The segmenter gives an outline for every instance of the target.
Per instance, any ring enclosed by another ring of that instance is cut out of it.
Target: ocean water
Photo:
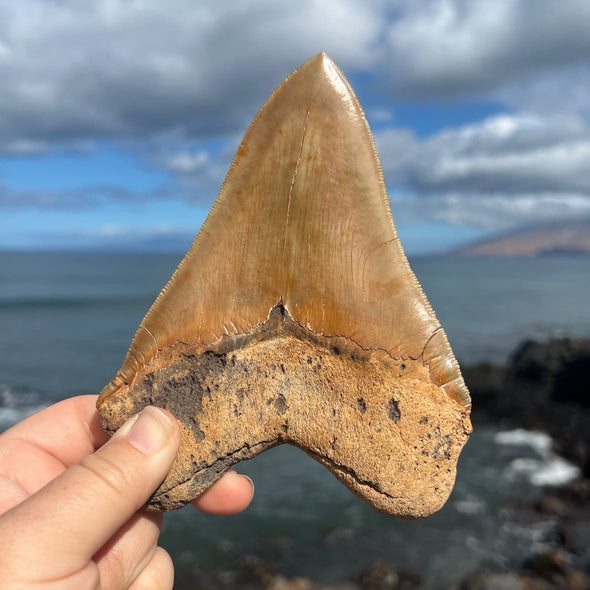
[[[421,572],[425,588],[441,588],[485,562],[508,566],[551,544],[552,520],[521,523],[509,510],[511,499],[537,497],[541,485],[574,477],[576,470],[551,452],[551,441],[542,433],[518,431],[503,434],[492,426],[476,430],[461,456],[456,487],[447,505],[437,514],[421,521],[403,522],[377,513],[354,496],[327,471],[296,448],[279,447],[237,466],[239,471],[251,475],[256,483],[256,499],[245,513],[232,517],[212,517],[187,508],[167,516],[162,541],[180,570],[224,571],[233,568],[244,556],[254,554],[270,562],[285,576],[303,575],[326,581],[350,576],[378,559],[396,568]],[[83,393],[98,393],[117,371],[139,322],[179,262],[181,255],[139,255],[0,252],[0,430],[57,400]],[[411,264],[448,335],[459,361],[466,364],[482,361],[505,362],[515,346],[525,337],[544,338],[569,335],[590,337],[590,260],[585,258],[475,259],[435,257],[411,259]]]

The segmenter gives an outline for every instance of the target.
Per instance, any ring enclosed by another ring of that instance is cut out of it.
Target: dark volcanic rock
[[[394,590],[397,588],[399,579],[398,575],[395,571],[385,564],[380,562],[376,562],[371,565],[360,573],[359,578],[359,582],[362,590]]]
[[[554,516],[560,518],[567,516],[569,512],[569,508],[568,503],[554,495],[548,494],[543,496],[535,502],[534,508],[540,513],[549,516]]]
[[[517,575],[513,573],[494,573],[478,572],[467,577],[457,586],[452,587],[450,590],[525,590],[525,587]]]
[[[552,340],[544,343],[527,341],[520,346],[514,354],[506,378],[506,391],[515,397],[515,409],[519,409],[524,427],[546,430],[556,441],[556,451],[581,467],[585,475],[590,475],[590,430],[588,426],[590,422],[590,340],[577,340],[568,338]]]
[[[503,368],[485,364],[465,368],[464,375],[474,401],[472,416],[474,422],[492,422],[503,427],[518,427],[547,431],[555,441],[556,451],[579,466],[586,476],[590,475],[590,340],[579,340],[568,338],[543,342],[525,341],[514,353],[508,366]]]
[[[503,417],[509,417],[513,403],[510,396],[505,395],[505,385],[508,372],[508,368],[485,363],[473,366],[467,366],[462,368],[465,381],[472,395],[473,402],[472,417],[475,422],[487,421],[492,420],[496,422]]]
[[[590,590],[590,525],[590,360],[590,340],[579,340],[568,338],[543,342],[525,341],[517,348],[506,368],[484,364],[464,369],[465,380],[473,396],[473,423],[491,423],[502,428],[523,428],[545,431],[553,438],[556,452],[578,465],[586,477],[561,488],[547,488],[542,497],[532,503],[514,501],[511,506],[512,518],[521,522],[535,522],[539,515],[551,518],[554,524],[549,537],[543,541],[555,549],[547,553],[531,556],[519,571],[505,573],[478,571],[454,586],[453,590],[545,590],[562,589]]]
[[[565,557],[559,552],[535,555],[525,564],[525,568],[531,572],[534,576],[539,577],[552,583],[561,585],[569,572],[569,568]]]
[[[552,340],[548,342],[539,342],[528,340],[521,344],[512,357],[509,375],[514,384],[527,387],[533,387],[536,398],[557,403],[575,404],[585,408],[590,408],[590,341],[567,338]]]
[[[572,569],[563,553],[557,551],[550,553],[537,555],[531,558],[526,565],[524,576],[522,578],[528,588],[541,590],[558,588],[576,590],[590,590],[590,577],[581,571]]]
[[[236,587],[241,589],[246,587],[258,590],[361,590],[356,584],[346,581],[339,581],[326,584],[315,582],[305,577],[301,577],[287,578],[277,573],[276,569],[258,557],[251,555],[242,560],[239,567],[240,571],[239,585]]]
[[[572,569],[567,563],[566,559],[559,553],[550,553],[534,556],[523,570],[519,572],[490,572],[483,570],[470,575],[465,578],[458,584],[452,586],[447,590],[590,590],[590,577],[582,571]]]

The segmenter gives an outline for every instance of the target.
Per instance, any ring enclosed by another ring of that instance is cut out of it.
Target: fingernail
[[[252,497],[254,494],[255,490],[255,486],[254,482],[249,476],[242,474],[239,476],[245,479],[250,483],[252,490]]]
[[[128,442],[141,452],[147,455],[156,453],[166,445],[170,437],[173,427],[172,423],[168,416],[158,408],[153,406],[147,406],[138,414],[132,418],[119,430],[117,434],[126,438]]]

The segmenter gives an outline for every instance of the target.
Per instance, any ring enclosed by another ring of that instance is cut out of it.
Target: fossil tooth
[[[111,432],[148,403],[170,409],[182,426],[181,450],[171,472],[150,501],[151,509],[170,510],[182,506],[201,493],[235,463],[282,443],[297,445],[327,468],[356,494],[382,512],[407,518],[426,516],[442,506],[453,487],[458,456],[470,432],[469,395],[445,335],[406,260],[395,229],[372,136],[359,103],[345,78],[326,54],[318,54],[289,76],[267,100],[245,135],[219,195],[194,244],[142,322],[118,374],[103,390],[97,404],[104,426]]]

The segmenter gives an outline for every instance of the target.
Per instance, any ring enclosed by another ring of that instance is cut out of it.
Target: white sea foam
[[[38,395],[34,392],[22,392],[16,391],[8,385],[0,383],[0,433],[45,407],[47,407],[47,403],[42,403]]]
[[[530,475],[530,480],[533,485],[540,486],[549,486],[547,485],[557,486],[564,485],[580,477],[581,473],[579,468],[559,456],[556,455],[548,461],[536,472]]]
[[[535,453],[536,457],[524,456],[513,459],[506,467],[503,475],[508,479],[513,479],[525,476],[533,486],[557,486],[564,485],[580,477],[581,473],[579,468],[558,455],[552,450],[553,442],[550,436],[545,433],[537,431],[528,431],[521,428],[509,431],[497,432],[494,437],[495,444],[527,447]]]
[[[544,432],[536,431],[530,431],[518,428],[513,430],[496,432],[494,436],[494,443],[502,445],[507,445],[528,446],[543,456],[551,450],[553,442],[550,436]]]
[[[454,501],[453,505],[456,511],[463,514],[469,515],[480,514],[486,510],[486,504],[482,501],[474,499],[469,500],[458,500]]]

